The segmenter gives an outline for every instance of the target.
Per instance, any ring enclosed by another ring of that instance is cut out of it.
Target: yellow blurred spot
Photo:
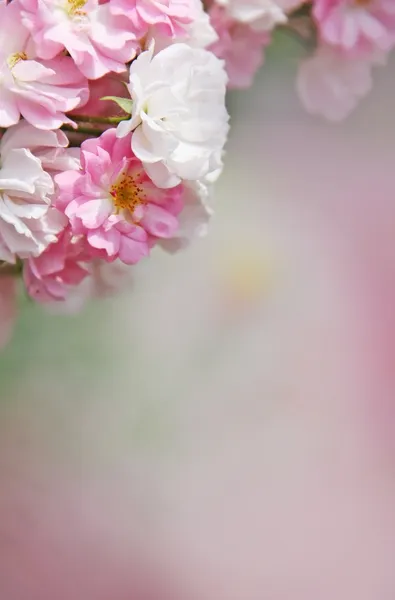
[[[263,255],[261,247],[258,251],[254,248],[250,248],[228,255],[220,260],[220,279],[223,283],[228,295],[236,299],[249,302],[258,299],[269,291],[273,282],[274,270],[275,272],[272,256],[268,253]]]

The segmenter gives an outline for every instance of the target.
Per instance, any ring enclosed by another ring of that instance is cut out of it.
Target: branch
[[[0,265],[0,277],[5,276],[19,276],[22,272],[23,268],[23,264],[22,261],[18,260],[17,264],[12,264],[4,262],[3,261]]]
[[[77,129],[70,125],[65,124],[60,127],[61,130],[67,132],[71,132],[75,134],[86,134],[94,136],[100,136],[103,132],[103,130],[101,129],[96,128],[88,126],[79,125]]]
[[[90,125],[116,125],[122,121],[130,119],[129,114],[122,117],[106,117],[83,115],[70,115],[71,118],[78,123],[77,128],[67,124],[62,125],[60,129],[64,131],[85,134],[90,134],[94,136],[99,136],[103,133],[102,129],[93,127]],[[0,126],[0,134],[4,134],[8,129]]]
[[[122,117],[102,117],[98,116],[78,115],[73,114],[69,116],[77,122],[96,124],[117,124],[122,121],[130,119],[130,115],[126,115]]]

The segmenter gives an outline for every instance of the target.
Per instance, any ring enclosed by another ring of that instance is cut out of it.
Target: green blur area
[[[107,358],[105,348],[102,342],[102,329],[97,325],[105,320],[108,309],[108,301],[93,301],[80,314],[66,315],[56,315],[48,313],[44,308],[34,303],[22,293],[19,299],[19,308],[13,336],[7,347],[3,350],[0,356],[0,400],[5,397],[10,385],[20,381],[37,368],[51,369],[61,364],[64,379],[77,378],[87,378],[103,366]]]

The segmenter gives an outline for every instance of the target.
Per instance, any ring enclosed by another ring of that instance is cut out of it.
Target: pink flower
[[[143,49],[148,49],[153,39],[155,42],[155,52],[157,53],[172,44],[177,43],[183,43],[195,48],[206,48],[216,41],[218,37],[212,25],[208,14],[205,9],[202,0],[190,0],[188,11],[190,19],[190,21],[177,29],[171,37],[167,35],[163,28],[151,27],[142,45]]]
[[[16,292],[17,288],[16,284],[17,282],[15,277],[1,275],[1,268],[0,270],[0,349],[4,347],[8,342],[12,334],[14,324],[16,317]]]
[[[227,74],[229,79],[228,87],[233,88],[247,88],[252,84],[253,78],[257,70],[262,64],[264,59],[263,50],[270,42],[270,35],[265,31],[254,30],[250,25],[235,21],[228,13],[226,9],[214,4],[209,11],[211,22],[217,33],[219,38],[209,49],[219,58],[224,59]]]
[[[59,188],[57,206],[63,208],[76,235],[85,235],[94,254],[111,262],[117,258],[127,264],[134,264],[149,253],[150,246],[159,238],[171,238],[178,228],[177,216],[182,207],[182,185],[166,190],[157,188],[149,178],[140,162],[131,151],[131,134],[120,139],[116,137],[116,129],[109,129],[98,138],[85,141],[81,147],[81,172],[71,171],[62,173],[55,178]]]
[[[351,57],[338,49],[324,45],[320,45],[314,55],[302,62],[299,68],[297,79],[297,87],[300,98],[305,107],[310,113],[321,115],[332,121],[340,121],[349,115],[357,105],[360,99],[368,93],[372,86],[372,80],[371,73],[373,64],[371,60]]]
[[[364,52],[377,50],[388,51],[395,45],[395,2],[391,0],[315,0],[313,14],[317,23],[321,37],[327,43],[339,46],[348,51]]]
[[[281,4],[278,0],[216,0],[219,5],[225,7],[231,17],[237,21],[245,24],[249,24],[252,28],[263,31],[269,31],[273,29],[278,25],[285,23],[287,21],[287,17]]]
[[[76,65],[84,75],[90,79],[98,79],[110,71],[121,72],[126,70],[125,63],[133,59],[136,53],[137,42],[134,33],[124,28],[125,20],[112,17],[108,5],[99,5],[98,0],[20,0],[23,7],[22,13],[22,21],[31,33],[38,56],[44,59],[52,59],[65,49],[69,52]]]
[[[73,169],[78,169],[80,165],[79,156],[80,153],[79,148],[68,148],[69,141],[65,133],[59,130],[50,131],[44,130],[39,130],[25,120],[21,120],[18,124],[7,130],[1,141],[2,154],[6,154],[12,150],[26,148],[41,161],[42,168],[53,173]]]
[[[110,7],[111,11],[114,15],[125,16],[129,20],[131,31],[136,32],[136,37],[142,38],[147,34],[150,29],[154,29],[156,33],[165,37],[170,38],[182,37],[185,33],[185,27],[193,21],[192,11],[193,3],[191,0],[110,0]]]
[[[46,303],[46,310],[52,314],[74,314],[79,313],[84,306],[92,299],[106,297],[121,293],[132,284],[133,272],[130,266],[118,260],[112,262],[108,262],[96,258],[92,260],[89,252],[86,258],[88,262],[79,263],[82,268],[90,269],[88,274],[78,285],[69,285],[65,286],[66,295],[60,302],[49,299]]]
[[[52,129],[60,127],[64,122],[71,122],[64,114],[85,102],[89,96],[85,78],[82,77],[70,58],[62,56],[49,61],[37,61],[28,44],[29,40],[28,32],[21,23],[20,6],[18,0],[14,0],[10,5],[0,4],[0,127],[8,127],[18,122],[21,115],[36,127],[42,129]]]
[[[42,167],[41,161],[26,148],[12,147],[12,135],[14,128],[11,128],[4,142],[0,141],[0,259],[11,263],[15,263],[16,257],[27,258],[41,254],[50,243],[56,241],[58,233],[63,230],[66,220],[63,214],[51,206],[51,198],[54,191],[54,186],[52,178]]]
[[[66,229],[61,235],[56,243],[50,244],[43,254],[36,258],[31,258],[25,261],[23,275],[25,285],[29,295],[37,301],[42,303],[65,300],[71,287],[78,286],[89,273],[82,263],[90,258],[85,249],[84,239],[74,238],[70,230]]]

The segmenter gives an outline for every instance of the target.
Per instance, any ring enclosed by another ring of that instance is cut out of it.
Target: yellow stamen
[[[68,14],[72,16],[82,16],[86,14],[86,12],[82,10],[86,3],[86,0],[67,0],[66,5],[67,5],[66,9]]]
[[[116,211],[127,210],[133,215],[134,210],[139,206],[147,204],[146,196],[143,187],[140,186],[130,174],[122,174],[116,183],[112,185],[110,191]]]
[[[25,52],[18,52],[20,53],[15,53],[10,55],[7,60],[7,63],[10,69],[11,69],[18,63],[22,60],[27,60],[28,58]]]

